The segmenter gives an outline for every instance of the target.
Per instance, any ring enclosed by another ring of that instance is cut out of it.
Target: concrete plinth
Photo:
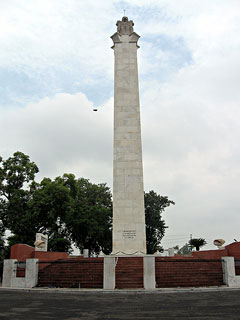
[[[36,286],[38,282],[38,259],[27,259],[26,262],[26,270],[25,283],[25,287],[28,288],[32,288]]]
[[[240,287],[240,276],[236,276],[235,270],[235,266],[234,257],[222,257],[223,276],[223,283],[230,287]]]
[[[23,288],[32,288],[36,286],[38,281],[38,259],[27,259],[26,262],[26,266],[25,277],[16,277],[17,268],[17,264],[18,260],[14,259],[6,259],[8,260],[4,260],[3,279],[2,287]]]
[[[4,262],[3,271],[3,275],[2,286],[5,287],[13,287],[14,279],[16,278],[17,260],[15,259],[5,259]]]
[[[103,288],[108,290],[112,290],[115,289],[115,257],[111,257],[111,256],[109,257],[104,257],[104,283]]]
[[[145,256],[143,257],[144,261],[144,289],[149,290],[154,289],[156,288],[156,284],[155,267],[155,256]]]

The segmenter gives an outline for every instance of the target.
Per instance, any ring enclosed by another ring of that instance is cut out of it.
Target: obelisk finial
[[[134,30],[133,29],[134,24],[132,20],[129,21],[128,18],[129,17],[123,16],[121,22],[119,19],[116,24],[117,26],[117,32],[121,34],[122,35],[128,35],[132,34]],[[124,13],[125,15],[125,11],[124,9]]]

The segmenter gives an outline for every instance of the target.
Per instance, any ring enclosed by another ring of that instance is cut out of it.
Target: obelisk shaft
[[[146,242],[145,219],[144,200],[143,177],[141,134],[138,77],[137,54],[138,47],[137,43],[139,36],[133,30],[133,22],[124,17],[122,20],[117,22],[118,28],[118,32],[112,36],[114,43],[115,64],[114,87],[114,160],[113,183],[113,254],[120,253],[132,254],[137,253],[146,253]]]

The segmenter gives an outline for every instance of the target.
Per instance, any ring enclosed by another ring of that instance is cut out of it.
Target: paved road
[[[176,319],[188,319],[201,320],[205,319],[224,320],[240,319],[240,290],[224,290],[191,292],[193,291],[166,292],[158,291],[153,293],[145,292],[61,292],[14,290],[0,289],[0,319],[14,320],[29,319],[33,320],[56,319],[60,320],[93,319],[142,319],[146,320],[159,319],[163,320]]]

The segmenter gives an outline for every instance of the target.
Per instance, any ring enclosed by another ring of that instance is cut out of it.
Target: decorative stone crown
[[[124,16],[122,19],[122,21],[118,20],[116,24],[117,26],[117,32],[114,33],[111,37],[114,43],[114,46],[116,43],[120,43],[122,42],[121,39],[122,36],[129,36],[129,43],[136,43],[136,44],[139,49],[139,46],[137,44],[138,40],[140,37],[134,30],[133,28],[134,24],[132,20],[130,20],[129,22],[128,17]],[[111,47],[114,48],[114,47],[115,46]]]
[[[134,30],[133,29],[134,24],[132,20],[130,20],[129,22],[128,17],[124,16],[122,19],[122,21],[118,20],[116,24],[117,26],[117,32],[122,35],[128,35],[132,34]]]

